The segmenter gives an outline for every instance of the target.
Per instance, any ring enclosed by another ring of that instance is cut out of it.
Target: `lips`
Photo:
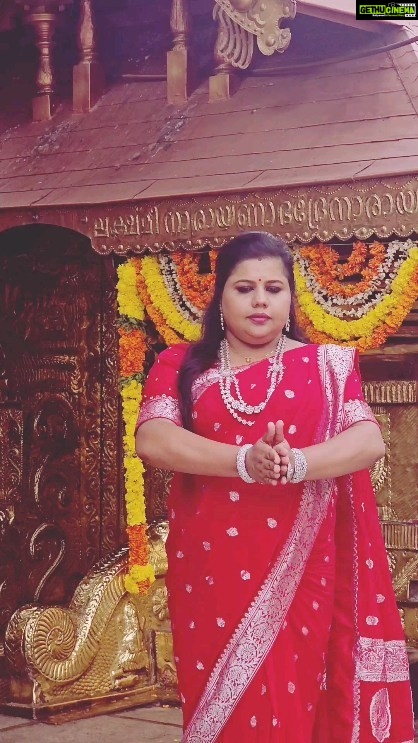
[[[254,314],[250,316],[249,317],[249,318],[253,323],[258,324],[263,324],[267,322],[267,321],[271,319],[269,315],[263,314]]]

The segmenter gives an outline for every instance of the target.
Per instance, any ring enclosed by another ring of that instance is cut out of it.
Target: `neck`
[[[260,361],[274,356],[277,351],[278,343],[281,341],[282,335],[281,335],[273,341],[259,345],[248,345],[238,341],[235,338],[232,340],[226,336],[226,341],[229,347],[229,352],[233,358],[236,357],[250,363]]]

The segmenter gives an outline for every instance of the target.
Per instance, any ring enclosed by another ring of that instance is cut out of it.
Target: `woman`
[[[368,470],[384,453],[384,444],[373,414],[363,399],[355,350],[333,346],[304,345],[298,338],[293,302],[294,282],[291,255],[282,240],[266,233],[246,233],[229,241],[218,253],[214,295],[204,316],[202,338],[197,344],[174,346],[161,354],[149,374],[138,424],[137,453],[149,464],[175,471],[169,498],[170,535],[167,542],[169,603],[184,721],[184,743],[367,743],[372,742],[413,743],[408,664]]]

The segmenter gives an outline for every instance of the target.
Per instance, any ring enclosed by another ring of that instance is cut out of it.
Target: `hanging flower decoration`
[[[361,351],[381,346],[387,338],[399,329],[418,297],[418,245],[410,240],[403,243],[395,240],[386,247],[377,242],[369,246],[363,243],[356,243],[346,263],[340,263],[338,253],[325,245],[317,245],[296,249],[295,274],[298,322],[310,340],[317,343],[337,342],[342,345],[356,346]]]
[[[129,545],[129,562],[128,573],[125,577],[125,586],[130,593],[146,593],[155,578],[153,569],[149,562],[149,550],[146,529],[146,522],[144,488],[144,466],[135,453],[134,431],[142,396],[142,385],[146,346],[146,339],[142,322],[144,318],[144,308],[137,290],[137,275],[135,263],[128,261],[118,267],[117,299],[119,314],[119,352],[120,390],[122,401],[122,415],[124,427],[123,441],[125,484],[125,499]]]
[[[182,295],[184,301],[191,304],[193,312],[202,314],[208,304],[212,294],[214,285],[214,276],[217,251],[211,250],[208,254],[211,272],[206,274],[199,273],[199,264],[201,259],[201,255],[194,253],[175,253],[165,259],[160,260],[160,265],[167,283],[171,280],[167,276],[167,272],[175,284],[180,290],[178,294]]]
[[[134,430],[141,402],[146,350],[145,317],[150,319],[166,345],[199,339],[201,317],[213,291],[216,251],[209,251],[210,273],[200,273],[201,254],[178,253],[129,259],[118,268],[119,352],[122,411],[125,431],[123,439],[124,450],[125,494],[130,555],[128,575],[125,580],[127,591],[145,593],[155,577],[150,562],[145,507],[143,465],[135,453]],[[295,248],[295,274],[298,322],[311,342],[356,346],[361,351],[380,346],[399,329],[418,297],[418,246],[411,239],[403,242],[396,240],[388,244],[356,242],[347,260],[341,260],[339,253],[328,245],[320,244]]]

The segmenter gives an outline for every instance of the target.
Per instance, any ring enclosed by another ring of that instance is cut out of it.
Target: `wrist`
[[[296,484],[303,481],[306,477],[307,471],[307,462],[306,458],[304,454],[301,450],[296,448],[292,448],[291,451],[292,455],[292,459],[290,459],[287,472],[287,481],[293,484]]]
[[[246,457],[248,450],[252,448],[252,444],[246,444],[238,448],[236,463],[236,467],[238,475],[244,482],[249,483],[255,483],[256,481],[249,474],[246,465]]]

